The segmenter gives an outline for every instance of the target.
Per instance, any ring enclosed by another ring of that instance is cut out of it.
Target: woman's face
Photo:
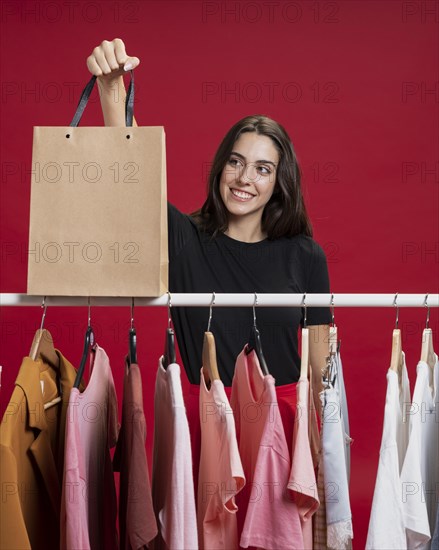
[[[229,213],[229,218],[240,217],[246,217],[251,221],[261,220],[264,208],[270,199],[274,190],[276,179],[276,171],[279,160],[279,154],[271,139],[267,136],[259,135],[255,132],[245,132],[239,137],[234,145],[228,161],[222,171],[219,188],[222,199]]]

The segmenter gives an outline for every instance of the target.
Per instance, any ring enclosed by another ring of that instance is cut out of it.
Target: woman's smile
[[[230,188],[231,193],[234,199],[239,201],[240,202],[246,202],[250,200],[255,196],[245,191],[236,189],[237,188]]]

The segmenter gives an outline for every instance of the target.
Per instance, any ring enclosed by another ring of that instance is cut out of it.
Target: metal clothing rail
[[[439,294],[399,294],[332,293],[311,293],[305,295],[305,302],[307,307],[323,307],[332,305],[336,307],[397,307],[439,307]],[[257,307],[298,307],[303,306],[304,294],[290,293],[257,293]],[[214,293],[214,307],[250,307],[255,305],[255,293]],[[213,300],[213,293],[170,293],[171,306],[182,306],[209,307]],[[0,306],[35,306],[42,305],[44,297],[24,294],[2,293],[0,299]],[[89,298],[82,296],[46,296],[45,301],[45,306],[88,306]],[[132,298],[126,297],[90,297],[90,305],[94,306],[128,307],[132,306]],[[158,298],[134,297],[134,303],[136,307],[149,306],[168,306],[168,293]]]

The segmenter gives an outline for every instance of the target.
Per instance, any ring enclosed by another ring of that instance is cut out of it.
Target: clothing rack
[[[134,297],[134,303],[136,307],[168,306],[170,297],[171,306],[198,307],[251,307],[255,305],[259,307],[300,307],[304,305],[304,297],[306,307],[366,307],[439,307],[439,294],[411,294],[323,293],[302,294],[292,293],[194,293],[170,293],[157,298]],[[87,306],[90,300],[90,306],[131,307],[133,298],[127,297],[95,297],[73,296],[39,296],[23,294],[0,293],[0,306],[41,306],[44,299],[44,304],[49,307],[56,306],[68,307],[73,306]]]

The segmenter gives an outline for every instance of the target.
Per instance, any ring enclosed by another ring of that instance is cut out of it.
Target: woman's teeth
[[[231,189],[232,194],[237,197],[243,199],[249,199],[253,197],[254,196],[244,191],[240,191],[233,189]]]

